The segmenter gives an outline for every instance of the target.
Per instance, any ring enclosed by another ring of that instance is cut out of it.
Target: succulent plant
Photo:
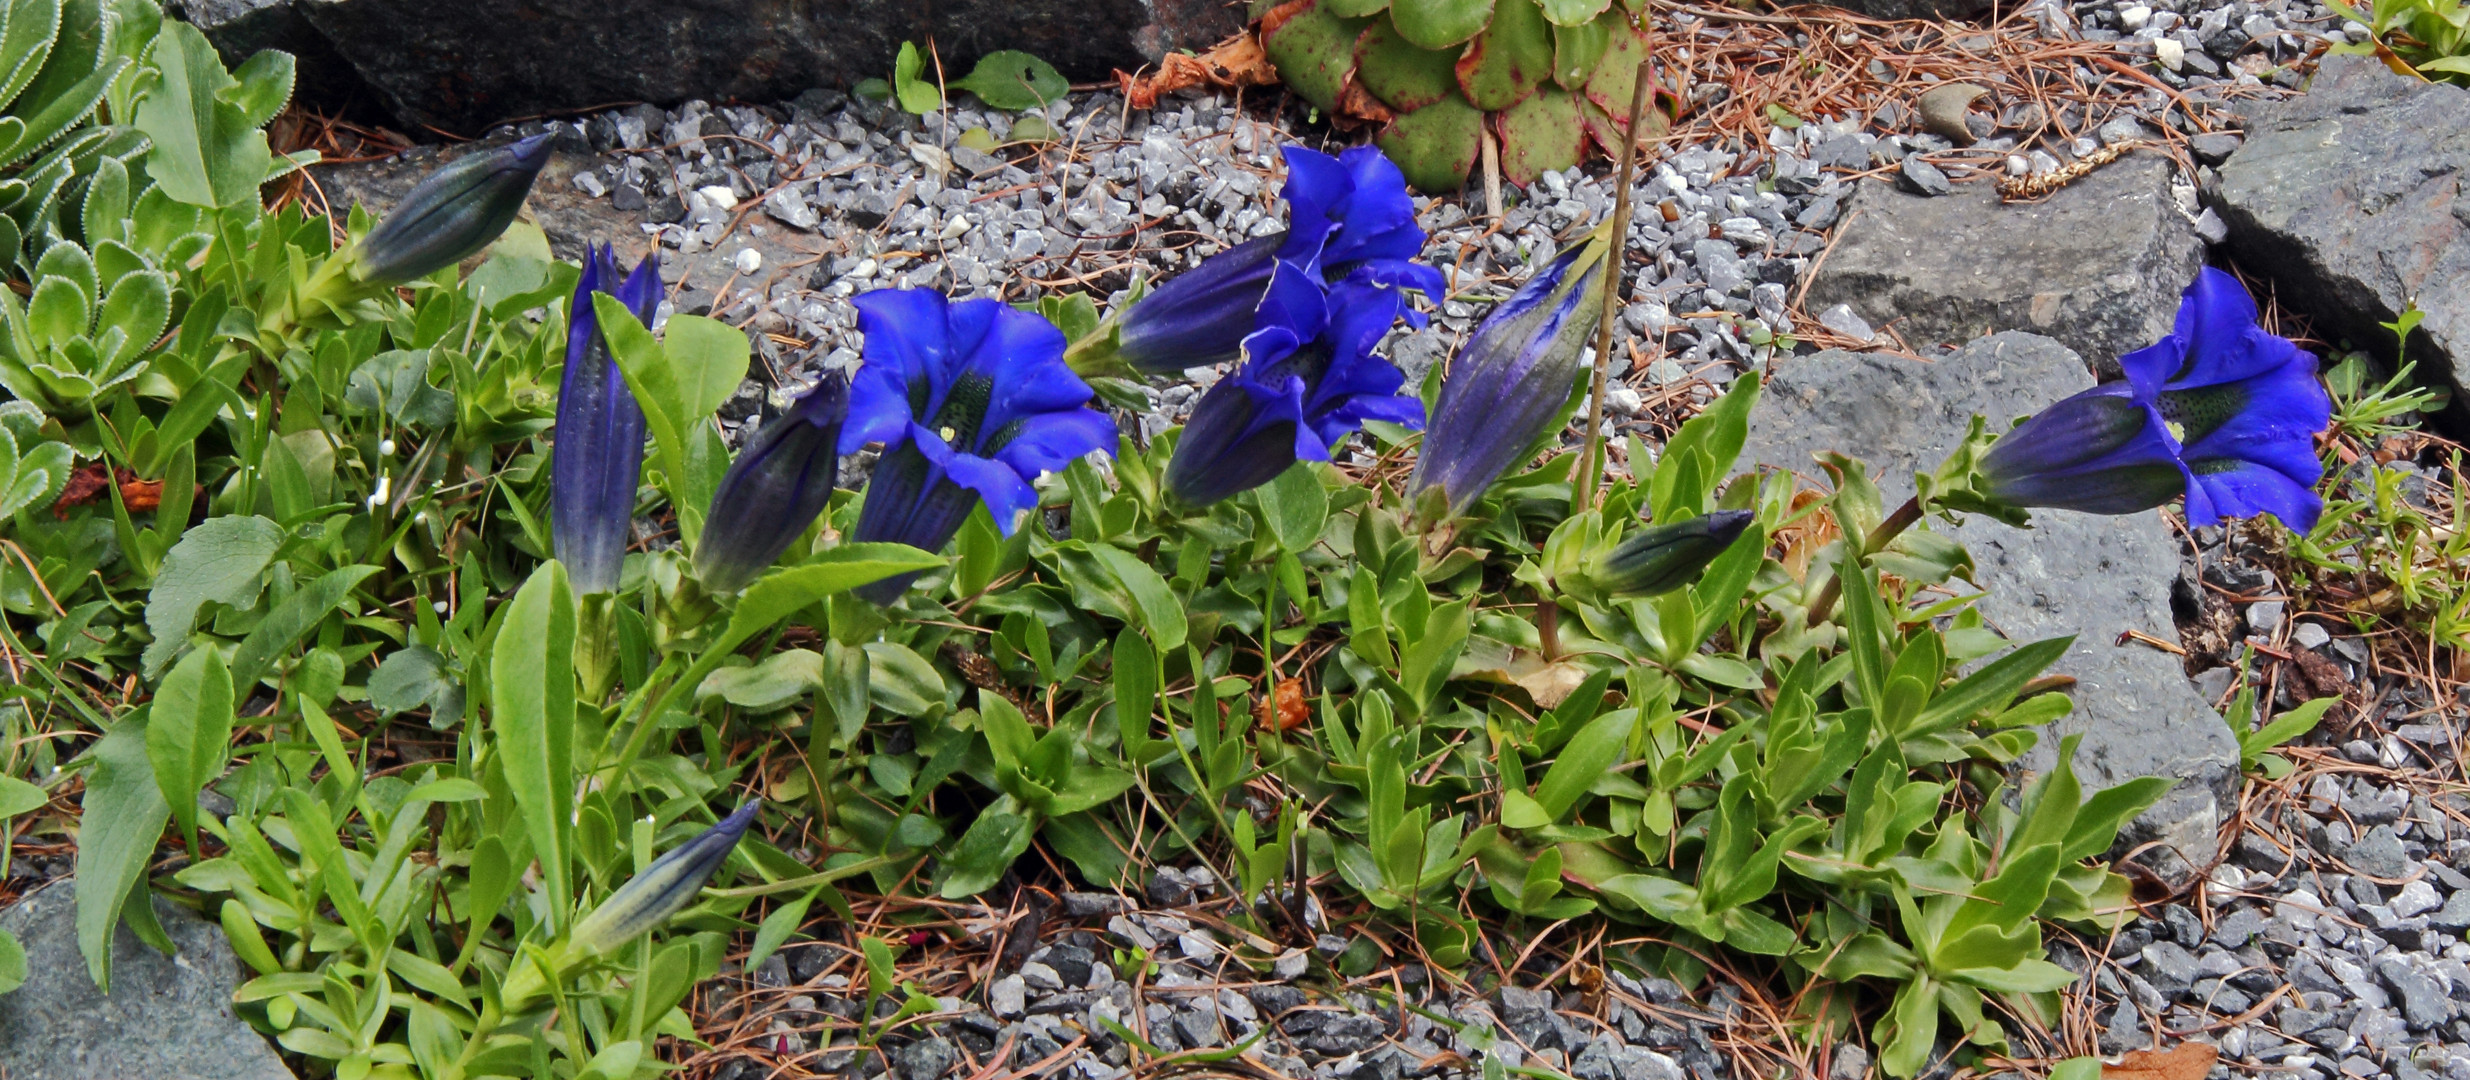
[[[1461,187],[1478,160],[1487,128],[1499,142],[1501,171],[1517,184],[1581,162],[1589,147],[1618,148],[1647,41],[1635,11],[1644,0],[1291,0],[1271,6],[1256,5],[1263,48],[1291,90],[1334,118],[1380,125],[1375,140],[1417,188],[1433,193]],[[1658,86],[1638,137],[1651,139],[1669,126],[1679,99],[1669,87]]]

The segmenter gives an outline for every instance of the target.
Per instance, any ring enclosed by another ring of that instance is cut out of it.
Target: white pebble
[[[733,191],[726,185],[714,185],[696,189],[696,194],[700,195],[713,206],[724,211],[733,209],[738,205],[738,200]]]
[[[759,272],[763,262],[761,254],[758,250],[750,247],[739,250],[735,257],[734,264],[739,274],[753,274]]]

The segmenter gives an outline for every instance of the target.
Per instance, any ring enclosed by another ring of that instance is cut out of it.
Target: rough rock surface
[[[2027,532],[1985,519],[1971,519],[1952,533],[1972,552],[1986,597],[1979,605],[1991,626],[2018,643],[2073,634],[2077,642],[2053,670],[2077,678],[2074,709],[2022,763],[2030,770],[2048,767],[2060,735],[2082,733],[2075,766],[2088,791],[2145,775],[2175,776],[2180,784],[2121,834],[2121,851],[2158,839],[2163,846],[2140,857],[2166,878],[2179,882],[2214,860],[2218,824],[2235,788],[2237,750],[2219,716],[2195,693],[2173,657],[2145,646],[2112,644],[2125,629],[2176,641],[2169,594],[2179,561],[2178,544],[2158,513],[2109,517],[2045,510]],[[1981,339],[1930,364],[1887,355],[1827,351],[1777,365],[1744,451],[1744,462],[1814,473],[1811,454],[1827,448],[1864,447],[1874,478],[1891,504],[1910,496],[1912,472],[1936,465],[1962,435],[1973,413],[2005,418],[2059,400],[2092,382],[2078,356],[2048,338],[2010,331]]]
[[[207,31],[227,54],[272,44],[294,49],[310,82],[334,78],[317,61],[338,59],[402,121],[468,131],[506,119],[632,101],[672,103],[690,98],[780,100],[817,86],[847,87],[861,79],[886,76],[903,41],[938,44],[944,77],[958,80],[981,54],[1019,48],[1046,59],[1076,81],[1106,79],[1115,68],[1132,69],[1175,49],[1207,47],[1241,26],[1244,6],[1216,0],[955,0],[929,5],[896,0],[703,0],[688,5],[578,0],[176,0],[174,8]]]
[[[170,958],[141,943],[125,926],[118,930],[113,944],[112,992],[107,996],[93,985],[76,943],[74,880],[47,885],[0,914],[0,928],[15,934],[27,953],[30,981],[0,999],[0,1075],[12,1080],[112,1080],[141,1077],[168,1080],[291,1080],[292,1076],[265,1039],[234,1015],[231,1001],[241,968],[220,929],[185,909],[157,897],[156,915],[179,951]]]
[[[2137,151],[2038,203],[2004,205],[1989,183],[1963,184],[1948,198],[1915,197],[1883,182],[1863,182],[1847,208],[1848,222],[1812,281],[1805,306],[1814,312],[1842,302],[1873,326],[1891,325],[1907,344],[1962,343],[1986,333],[2017,328],[2050,336],[2100,366],[2169,332],[2180,294],[2204,260],[2204,243],[2171,194],[2172,162],[2156,153]]]
[[[2327,56],[2307,94],[2253,108],[2241,147],[2223,163],[2217,200],[2231,252],[2243,266],[2272,277],[2279,299],[2313,318],[2319,336],[2341,336],[2362,347],[2390,349],[2391,335],[2376,324],[2394,319],[2413,302],[2427,315],[2411,338],[2421,374],[2470,386],[2470,193],[2463,190],[2470,163],[2470,90],[2397,76],[2369,57]],[[2457,426],[2470,417],[2470,406],[2457,393],[2450,418]]]

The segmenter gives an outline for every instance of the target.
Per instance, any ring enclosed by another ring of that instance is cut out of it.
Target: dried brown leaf
[[[2197,1042],[2186,1042],[2166,1051],[2137,1051],[2126,1054],[2117,1064],[2105,1064],[2102,1070],[2103,1080],[2204,1080],[2218,1057],[2216,1047]]]

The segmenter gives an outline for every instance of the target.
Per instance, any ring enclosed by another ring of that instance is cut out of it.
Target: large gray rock
[[[2115,645],[2122,631],[2135,630],[2171,642],[2177,638],[2168,595],[2179,563],[2178,542],[2157,513],[2109,517],[2042,510],[2027,531],[1975,517],[1951,532],[1973,555],[1985,596],[1978,605],[1991,627],[2018,643],[2074,634],[2074,646],[2051,670],[2077,678],[2072,714],[2056,723],[2022,764],[2028,771],[2048,768],[2060,736],[2082,733],[2074,765],[2088,791],[2145,775],[2171,776],[2180,783],[2121,834],[2121,851],[2159,840],[2141,861],[2175,884],[2215,861],[2218,827],[2234,795],[2238,752],[2222,720],[2193,689],[2173,657],[2143,645]],[[1829,351],[1776,364],[1744,450],[1743,461],[1814,474],[1813,453],[1831,449],[1863,457],[1891,506],[1912,495],[1912,473],[1939,464],[1978,412],[2000,423],[2063,398],[2093,383],[2079,357],[2049,338],[2010,331],[1978,340],[1931,364],[1888,355]]]
[[[402,121],[472,133],[494,121],[631,101],[671,104],[688,99],[784,100],[812,87],[848,87],[862,78],[887,77],[901,42],[936,43],[946,78],[959,79],[986,52],[1016,48],[1043,57],[1076,81],[1106,79],[1115,68],[1132,69],[1179,48],[1204,48],[1242,26],[1243,5],[1223,0],[775,0],[174,0],[178,13],[204,28],[228,57],[273,44],[300,54],[310,84],[330,77],[319,66],[330,54]]]
[[[159,897],[154,900],[156,914],[179,952],[170,958],[141,943],[125,926],[115,932],[111,993],[105,996],[91,982],[75,936],[75,881],[65,879],[34,892],[0,914],[0,929],[15,934],[27,953],[30,981],[0,999],[0,1076],[14,1080],[293,1080],[267,1041],[233,1014],[232,996],[242,970],[220,928]]]
[[[2229,229],[2228,246],[2243,268],[2271,279],[2278,300],[2310,316],[2319,337],[2340,338],[2389,356],[2392,334],[2376,324],[2396,319],[2413,301],[2426,316],[2410,340],[2420,376],[2470,388],[2470,192],[2463,189],[2470,168],[2470,90],[2398,76],[2369,57],[2327,56],[2306,94],[2252,108],[2242,146],[2222,165],[2217,209]],[[2470,420],[2470,402],[2456,393],[2449,419],[2458,427]]]
[[[2156,152],[2136,151],[2038,203],[2003,205],[1989,183],[1961,184],[1951,197],[1928,198],[1907,194],[1882,181],[1863,182],[1850,202],[1841,235],[1810,284],[1807,305],[1814,312],[1842,302],[1874,326],[1892,325],[1909,345],[1959,344],[1999,330],[2028,330],[2054,338],[2104,370],[2115,370],[2115,357],[2150,344],[2170,331],[2180,295],[2204,261],[2204,244],[2169,192],[2173,164]]]

